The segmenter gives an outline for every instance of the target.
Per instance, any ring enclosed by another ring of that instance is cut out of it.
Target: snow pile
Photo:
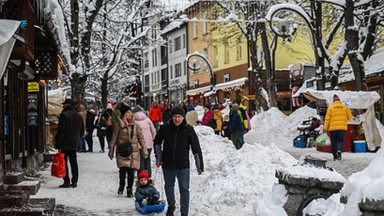
[[[236,150],[232,142],[227,139],[219,136],[215,136],[211,128],[203,126],[199,126],[195,128],[200,140],[205,162],[205,177],[201,182],[198,188],[191,195],[191,202],[195,205],[200,205],[197,212],[191,211],[191,215],[217,215],[217,212],[223,212],[222,209],[226,209],[225,214],[227,215],[244,214],[251,211],[255,198],[267,194],[272,190],[272,186],[278,181],[275,177],[275,169],[295,165],[298,161],[285,152],[281,151],[276,145],[265,146],[258,144],[251,145],[245,144],[240,150]]]
[[[384,200],[384,151],[381,150],[377,152],[377,157],[373,159],[367,168],[360,172],[352,174],[344,186],[341,191],[341,196],[345,196],[348,197],[348,201],[346,205],[346,209],[342,215],[354,215],[355,212],[360,212],[359,209],[358,203],[366,199],[375,200]]]
[[[307,178],[313,178],[318,179],[322,181],[329,181],[336,182],[345,183],[345,178],[340,174],[336,172],[334,172],[328,169],[314,167],[314,166],[305,165],[301,165],[299,166],[294,166],[281,169],[278,170],[282,171],[285,174],[293,177],[306,179]]]

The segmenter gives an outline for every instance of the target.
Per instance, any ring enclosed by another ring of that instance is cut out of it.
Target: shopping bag
[[[323,133],[316,138],[315,143],[318,146],[328,146],[332,143],[331,142],[327,134],[328,133],[323,132],[325,133]]]
[[[66,167],[64,158],[64,154],[59,151],[59,152],[55,154],[52,156],[52,160],[51,175],[55,177],[62,178],[64,178],[66,175]]]

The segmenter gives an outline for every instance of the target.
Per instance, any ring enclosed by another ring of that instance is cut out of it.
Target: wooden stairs
[[[53,215],[55,207],[55,198],[30,198],[30,195],[35,195],[38,191],[40,187],[40,183],[39,179],[29,177],[25,177],[24,173],[19,173],[15,174],[11,174],[7,175],[3,178],[3,185],[0,185],[0,216],[38,216]]]

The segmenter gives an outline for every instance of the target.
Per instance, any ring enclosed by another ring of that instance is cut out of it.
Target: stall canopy
[[[2,77],[9,60],[10,56],[12,52],[15,41],[15,37],[14,39],[13,36],[18,29],[20,25],[20,21],[14,20],[12,20],[0,19],[0,27],[1,25],[0,32],[0,79]]]
[[[55,89],[57,90],[52,90],[48,91],[48,116],[54,116],[59,117],[61,112],[62,112],[63,107],[62,103],[64,102],[67,97],[67,91],[65,91],[61,89]]]
[[[338,95],[341,101],[351,109],[364,110],[366,111],[363,114],[355,116],[347,123],[357,125],[361,124],[364,129],[367,145],[370,150],[374,150],[381,145],[381,137],[377,128],[375,115],[374,104],[381,98],[377,92],[365,92],[361,91],[357,92],[353,91],[319,91],[310,89],[306,89],[302,93],[308,100],[312,101],[321,100],[325,100],[328,106],[333,103],[333,95]]]

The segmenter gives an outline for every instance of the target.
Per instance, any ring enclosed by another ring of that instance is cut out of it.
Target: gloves
[[[157,197],[149,197],[148,200],[148,205],[156,205],[158,201],[159,198]]]
[[[147,199],[143,199],[141,203],[142,206],[147,206],[148,204],[148,203]]]

